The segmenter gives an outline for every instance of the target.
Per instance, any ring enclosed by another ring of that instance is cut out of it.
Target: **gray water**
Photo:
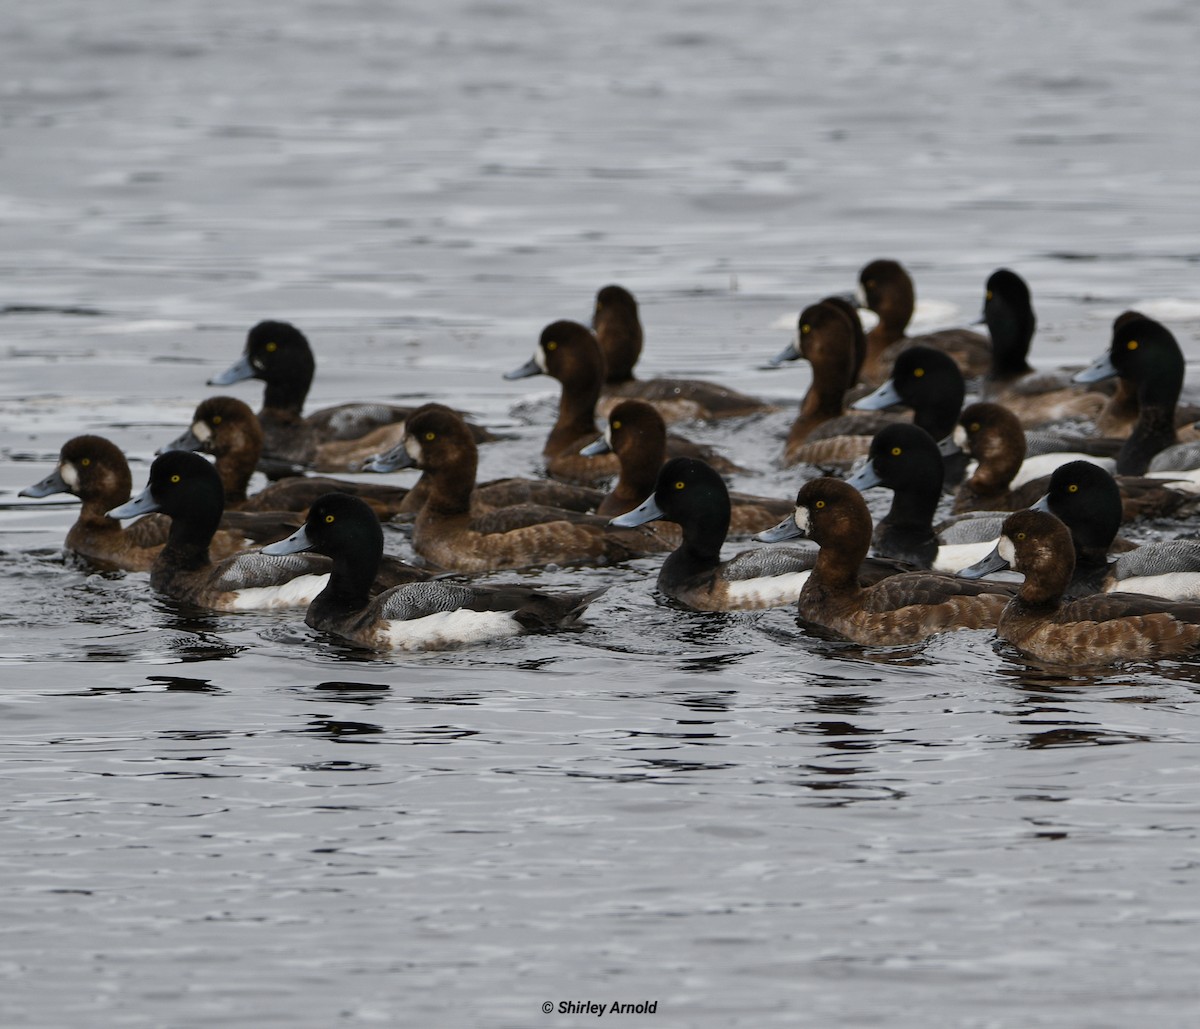
[[[1200,336],[1197,223],[1200,9],[1194,3],[914,4],[433,2],[45,0],[6,7],[0,42],[0,321],[5,377],[0,390],[0,715],[0,1024],[7,1027],[583,1026],[597,1015],[557,1013],[560,1002],[656,1002],[655,1012],[602,1017],[635,1026],[1194,1026],[1200,997],[1200,813],[1196,663],[1166,662],[1080,675],[1031,667],[985,633],[961,633],[904,651],[874,651],[806,638],[787,611],[719,616],[679,612],[654,594],[655,559],[609,570],[549,570],[532,578],[546,587],[612,584],[579,630],[455,653],[366,657],[307,630],[299,612],[199,616],[151,593],[144,575],[96,574],[60,556],[73,507],[16,500],[17,490],[45,476],[67,437],[98,431],[127,450],[139,489],[155,448],[178,433],[259,318],[294,320],[318,350],[313,407],[354,398],[429,398],[454,402],[514,437],[484,449],[482,475],[534,473],[556,393],[548,379],[503,382],[552,319],[588,319],[595,290],[614,280],[638,294],[648,335],[644,373],[699,374],[794,405],[807,384],[807,369],[762,370],[806,302],[852,288],[859,266],[880,255],[906,262],[928,307],[951,322],[976,317],[986,274],[1007,264],[1031,282],[1040,322],[1034,362],[1046,368],[1099,353],[1113,315],[1133,304],[1166,320],[1191,355]],[[694,432],[752,468],[737,487],[787,497],[798,479],[775,464],[791,410]],[[388,529],[389,550],[409,553],[402,531]],[[258,386],[227,389],[257,406]]]

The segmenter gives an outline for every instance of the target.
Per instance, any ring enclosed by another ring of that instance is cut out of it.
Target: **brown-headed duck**
[[[986,336],[966,328],[948,329],[912,337],[905,334],[915,308],[915,290],[911,277],[899,262],[888,259],[876,259],[861,269],[858,282],[860,304],[876,314],[880,320],[867,335],[867,355],[860,374],[862,381],[876,386],[889,375],[892,363],[901,351],[911,345],[922,345],[945,352],[954,360],[966,377],[971,378],[984,374],[991,365],[991,344]]]
[[[593,318],[593,330],[604,359],[605,368],[604,391],[610,402],[602,402],[601,414],[605,414],[612,401],[623,398],[637,398],[653,404],[665,420],[704,419],[709,420],[741,416],[774,410],[773,406],[765,401],[713,383],[699,380],[658,377],[647,380],[634,379],[634,366],[642,352],[643,332],[636,300],[628,290],[618,285],[607,285],[596,294]]]
[[[666,461],[666,426],[657,409],[642,400],[624,400],[611,409],[603,435],[583,451],[589,455],[614,451],[620,460],[620,474],[615,485],[596,510],[597,514],[613,517],[634,509],[655,490],[660,470]],[[788,501],[730,492],[731,511],[730,536],[750,535],[775,524],[792,507]]]
[[[619,459],[612,453],[589,457],[579,452],[599,435],[595,411],[603,383],[604,360],[595,337],[586,326],[570,321],[557,321],[542,330],[534,356],[524,365],[504,375],[510,380],[545,374],[557,380],[562,386],[557,419],[543,448],[548,475],[563,481],[588,485],[614,478],[619,472]],[[725,474],[744,470],[707,448],[672,434],[668,436],[668,453],[672,456],[694,456],[705,460]]]
[[[57,467],[45,479],[20,491],[19,496],[39,498],[64,492],[79,497],[82,502],[81,512],[65,539],[65,549],[86,559],[99,567],[112,570],[148,571],[155,562],[168,538],[171,520],[158,514],[140,518],[124,527],[106,512],[131,497],[132,477],[126,457],[117,446],[103,437],[85,434],[67,441],[61,449]],[[244,549],[247,539],[278,539],[294,526],[272,514],[264,519],[229,519],[239,523],[236,527],[231,524],[215,533],[212,542],[212,553],[224,557]]]
[[[1025,576],[1017,595],[1006,605],[997,625],[997,634],[1027,655],[1044,662],[1083,667],[1133,660],[1191,655],[1200,650],[1200,603],[1186,603],[1134,593],[1098,593],[1064,603],[1064,595],[1072,578],[1074,562],[1070,533],[1061,521],[1045,511],[1025,510],[1007,517],[993,558],[964,573],[976,578],[1008,566]]]
[[[857,572],[869,549],[872,531],[871,517],[861,493],[844,481],[823,477],[806,482],[798,493],[794,515],[756,538],[769,542],[796,537],[811,537],[820,547],[814,568],[798,599],[799,622],[867,646],[911,645],[941,632],[994,627],[1010,593],[1006,585],[970,582],[929,571],[907,572],[890,576],[864,589]]]
[[[168,540],[150,568],[151,586],[169,596],[213,610],[234,611],[308,604],[324,588],[331,567],[326,559],[298,555],[285,560],[265,557],[259,552],[243,552],[212,563],[210,546],[223,511],[223,487],[214,467],[200,455],[185,451],[171,451],[156,458],[150,469],[149,482],[140,494],[108,512],[110,518],[127,518],[158,511],[171,517]],[[377,584],[381,586],[428,578],[428,573],[391,559]]]
[[[350,403],[322,409],[306,416],[301,413],[315,373],[315,358],[306,336],[291,323],[270,320],[257,323],[248,333],[243,356],[228,369],[210,380],[208,385],[227,385],[249,379],[265,381],[263,405],[258,415],[264,434],[263,457],[325,472],[356,472],[366,458],[395,445],[402,433],[402,422],[413,409],[384,403]],[[472,427],[478,441],[495,438],[483,428]]]
[[[333,634],[348,642],[375,649],[426,650],[485,643],[531,631],[558,628],[574,622],[602,591],[552,595],[522,586],[483,587],[431,581],[396,586],[371,598],[371,588],[384,553],[383,533],[374,512],[358,497],[332,492],[319,498],[310,508],[304,525],[292,536],[262,550],[272,558],[312,551],[333,561],[328,583],[309,605],[304,619],[311,628]]]
[[[336,491],[362,497],[380,518],[387,518],[403,510],[403,503],[409,492],[406,488],[313,476],[291,476],[275,481],[253,495],[247,496],[247,487],[262,455],[263,435],[259,421],[247,404],[237,398],[220,396],[206,399],[197,406],[190,427],[161,450],[192,450],[212,455],[224,488],[226,510],[304,512],[319,496]]]
[[[461,418],[447,408],[434,408],[408,419],[402,444],[386,457],[391,468],[416,467],[424,470],[428,491],[414,524],[413,547],[423,558],[448,569],[465,572],[557,564],[607,564],[668,548],[648,531],[606,532],[606,518],[549,508],[528,506],[500,509],[479,517],[472,515],[471,501],[478,461],[476,444]]]

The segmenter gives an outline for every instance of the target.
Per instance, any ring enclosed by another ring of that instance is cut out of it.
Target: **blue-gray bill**
[[[851,407],[856,410],[881,410],[904,403],[903,399],[898,392],[893,380],[889,378],[872,393],[854,402]]]
[[[271,556],[281,556],[308,551],[313,545],[306,532],[306,528],[302,526],[294,533],[285,539],[269,544],[261,549],[260,553]]]
[[[107,512],[108,517],[119,519],[133,518],[145,514],[161,510],[158,504],[154,499],[148,486],[126,503],[112,509]]]
[[[608,441],[604,437],[600,437],[580,450],[580,455],[590,457],[599,456],[613,451]]]
[[[1112,362],[1110,353],[1106,352],[1098,358],[1087,368],[1079,372],[1072,378],[1072,382],[1082,384],[1093,383],[1117,376],[1118,371]]]
[[[980,579],[999,571],[1009,568],[1009,562],[999,554],[999,544],[989,554],[974,564],[959,570],[956,574],[960,577],[971,579]]]
[[[793,515],[789,515],[775,526],[760,532],[753,536],[754,540],[766,543],[771,543],[800,538],[805,538],[805,534],[797,524]]]
[[[515,380],[538,375],[543,374],[543,370],[534,358],[531,359],[518,368],[504,374],[503,378],[506,380]]]
[[[846,480],[847,484],[851,486],[860,492],[875,486],[883,485],[883,481],[876,471],[871,461],[869,459]]]
[[[416,463],[402,443],[387,452],[375,455],[363,463],[362,470],[368,472],[384,473],[416,467]]]
[[[612,519],[608,524],[617,527],[636,527],[664,517],[664,513],[658,505],[653,494],[649,498],[636,508]]]
[[[207,385],[227,385],[257,377],[257,372],[251,363],[248,355],[243,355],[240,359],[223,372],[209,380]]]
[[[39,482],[20,490],[18,496],[23,497],[40,498],[60,493],[71,493],[71,489],[62,477],[57,467],[52,473]]]
[[[156,452],[157,456],[172,451],[200,451],[204,450],[205,445],[190,428],[175,439],[161,447]]]
[[[767,365],[772,368],[780,366],[786,362],[794,361],[800,359],[802,356],[794,340],[786,346],[783,350],[774,357],[768,360]]]

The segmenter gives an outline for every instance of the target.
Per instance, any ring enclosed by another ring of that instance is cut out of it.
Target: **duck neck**
[[[979,441],[971,448],[979,454],[977,469],[965,485],[978,497],[1000,496],[1007,492],[1024,459],[1023,448],[1015,449],[1001,445],[1000,441],[987,438]]]
[[[223,488],[226,506],[243,503],[247,498],[248,484],[257,465],[259,455],[244,448],[230,447],[217,456],[215,466]]]
[[[1017,378],[1032,371],[1027,358],[1035,327],[1033,317],[1026,318],[1007,304],[988,305],[986,319],[992,342],[992,368],[989,378],[993,381],[1005,381]]]
[[[362,611],[370,602],[370,590],[382,559],[382,541],[378,549],[365,555],[359,554],[356,560],[350,560],[343,554],[333,558],[329,581],[324,589],[316,599],[323,613],[333,614]]]
[[[1145,473],[1153,456],[1166,447],[1176,443],[1175,410],[1181,390],[1181,376],[1161,375],[1141,382],[1138,389],[1139,415],[1131,433],[1118,455],[1117,474],[1140,475]]]
[[[664,562],[660,575],[680,580],[707,573],[716,568],[721,562],[720,552],[727,535],[731,516],[731,505],[726,495],[723,505],[717,497],[705,510],[696,513],[681,525],[683,538],[679,547]]]
[[[311,385],[312,376],[310,372],[271,378],[266,383],[263,401],[263,409],[300,416],[306,397]]]
[[[470,515],[471,495],[474,489],[477,464],[477,454],[467,452],[455,465],[425,469],[420,482],[426,485],[428,492],[420,513],[441,517]]]
[[[557,418],[543,450],[543,455],[547,457],[556,456],[569,446],[586,436],[594,436],[599,434],[595,419],[595,407],[600,396],[602,375],[589,369],[587,375],[574,375],[563,379]]]
[[[209,548],[220,522],[222,510],[219,506],[215,508],[194,507],[183,514],[172,515],[167,542],[160,556],[160,560],[184,571],[191,571],[210,565]]]

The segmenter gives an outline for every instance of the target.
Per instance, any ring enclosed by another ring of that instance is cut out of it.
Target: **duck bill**
[[[415,460],[408,452],[403,443],[384,453],[375,455],[363,463],[362,470],[366,472],[384,473],[417,467]]]
[[[612,519],[608,524],[615,527],[635,527],[665,517],[653,495],[636,508]]]
[[[208,385],[228,385],[257,377],[257,371],[250,362],[249,356],[244,354],[240,359],[222,373],[208,380]]]
[[[150,487],[148,485],[135,497],[124,504],[107,511],[107,517],[118,519],[124,519],[136,517],[145,514],[159,511],[160,507],[151,495]]]
[[[1073,376],[1071,382],[1083,384],[1099,382],[1119,375],[1118,371],[1112,362],[1110,353],[1105,353],[1095,361],[1087,368]]]
[[[788,515],[778,524],[751,537],[756,541],[767,543],[781,542],[792,539],[805,538],[806,534],[795,521],[794,515]]]
[[[593,457],[598,456],[612,452],[612,448],[606,438],[600,437],[580,450],[580,455],[588,457]]]
[[[893,379],[890,378],[870,394],[854,402],[851,407],[856,410],[881,410],[905,403],[903,399],[898,392]]]
[[[959,570],[956,574],[960,577],[970,579],[980,579],[999,571],[1009,568],[1009,562],[1000,554],[998,545],[988,555],[974,564]]]
[[[283,556],[308,551],[313,548],[313,543],[308,536],[305,526],[301,526],[295,533],[285,539],[269,544],[261,549],[260,553],[271,556]]]
[[[1050,504],[1050,496],[1047,492],[1030,507],[1031,510],[1041,511],[1053,514]]]
[[[872,487],[884,485],[883,481],[874,468],[872,463],[868,459],[851,477],[846,480],[847,484],[851,486],[860,492]]]
[[[782,364],[800,359],[802,356],[794,340],[786,346],[781,352],[767,362],[768,367],[780,367]]]
[[[956,456],[965,452],[955,435],[951,435],[946,437],[938,443],[938,450],[940,455],[944,457],[951,457]]]
[[[73,493],[71,489],[62,477],[60,470],[56,468],[52,473],[39,482],[20,490],[18,497],[41,498],[61,493]]]
[[[535,358],[534,357],[518,368],[504,374],[503,378],[506,380],[516,380],[543,374],[543,370]]]
[[[156,451],[158,455],[173,451],[201,451],[205,450],[205,444],[194,433],[190,427],[179,436]]]

